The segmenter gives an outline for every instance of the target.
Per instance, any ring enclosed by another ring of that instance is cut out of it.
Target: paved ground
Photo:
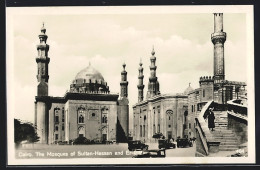
[[[115,144],[107,145],[103,144],[89,145],[73,145],[75,146],[69,145],[34,145],[34,147],[22,147],[16,150],[16,157],[19,158],[46,158],[52,158],[56,159],[67,158],[131,158],[136,154],[140,154],[141,151],[130,152],[128,149],[128,144],[121,143],[119,144]],[[195,146],[188,148],[182,148],[170,149],[166,150],[166,157],[195,157]],[[158,149],[158,143],[148,143],[150,149]]]

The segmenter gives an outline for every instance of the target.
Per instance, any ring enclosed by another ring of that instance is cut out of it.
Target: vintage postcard
[[[79,7],[6,7],[7,43],[7,85],[8,165],[84,165],[115,164],[192,164],[255,163],[254,59],[253,6],[227,6],[129,6]]]

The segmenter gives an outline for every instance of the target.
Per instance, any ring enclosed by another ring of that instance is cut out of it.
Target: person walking
[[[208,117],[208,128],[212,130],[210,131],[214,131],[215,125],[215,121],[214,123],[215,118],[213,110],[213,108],[209,108],[209,113],[207,117]]]

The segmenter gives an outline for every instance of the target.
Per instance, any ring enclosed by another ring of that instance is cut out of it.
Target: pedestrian
[[[208,128],[212,130],[210,131],[213,131],[215,127],[215,121],[214,123],[215,118],[213,110],[213,108],[209,108],[209,113],[207,117],[208,117]]]

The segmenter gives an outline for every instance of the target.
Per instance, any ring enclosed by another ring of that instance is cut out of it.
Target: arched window
[[[79,117],[79,121],[77,122],[81,123],[84,123],[84,119],[83,115],[80,115]]]
[[[78,111],[78,123],[84,123],[85,114],[83,108],[80,108]]]
[[[107,115],[105,113],[102,117],[102,123],[107,123]]]

